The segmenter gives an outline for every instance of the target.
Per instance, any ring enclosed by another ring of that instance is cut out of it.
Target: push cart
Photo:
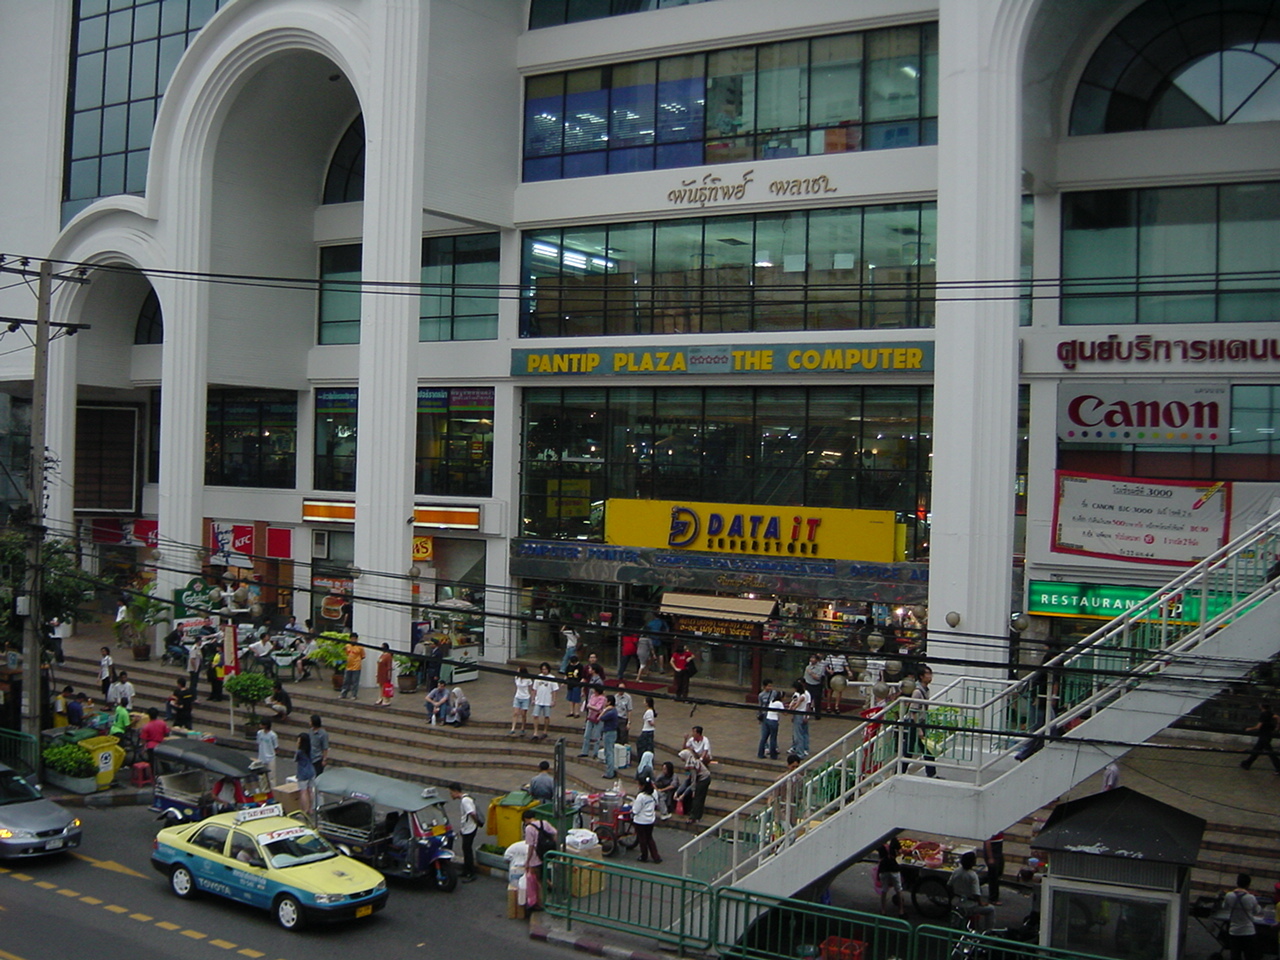
[[[1207,960],[1225,960],[1230,954],[1231,941],[1229,935],[1230,911],[1223,906],[1223,894],[1215,896],[1199,896],[1191,907],[1190,913],[1214,939],[1221,949],[1211,954]],[[1255,942],[1252,957],[1280,956],[1277,933],[1280,926],[1275,922],[1273,904],[1264,898],[1258,897],[1259,903],[1262,908],[1264,919],[1255,921]]]

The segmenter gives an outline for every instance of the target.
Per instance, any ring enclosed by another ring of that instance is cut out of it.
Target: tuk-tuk
[[[154,750],[154,777],[152,810],[175,822],[198,821],[217,813],[256,807],[274,801],[266,769],[246,755],[226,747],[189,738],[172,738],[159,743]]]
[[[454,891],[458,881],[452,853],[454,834],[445,810],[446,800],[437,794],[437,789],[351,768],[330,767],[314,781],[319,801],[315,829],[348,855],[373,866],[387,876],[428,877],[435,888],[445,892]]]

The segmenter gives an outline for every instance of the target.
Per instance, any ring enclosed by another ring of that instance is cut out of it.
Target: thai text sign
[[[1106,442],[1145,445],[1173,444],[1217,445],[1229,442],[1231,404],[1229,383],[1169,383],[1147,384],[1065,382],[1059,386],[1058,407],[1058,438],[1070,442]]]
[[[1056,478],[1057,490],[1052,551],[1146,563],[1192,566],[1224,544],[1228,537],[1231,484],[1193,481],[1160,481],[1058,472]]]
[[[726,554],[771,555],[790,557],[835,557],[887,563],[900,559],[895,550],[895,515],[893,511],[768,506],[693,502],[609,499],[605,506],[605,538],[607,543]]]
[[[513,349],[511,370],[512,376],[600,376],[646,374],[691,375],[701,374],[740,375],[827,373],[857,374],[895,372],[928,372],[933,370],[933,343],[925,341],[879,342],[869,340],[864,342],[752,345],[725,344],[712,346],[599,348]]]

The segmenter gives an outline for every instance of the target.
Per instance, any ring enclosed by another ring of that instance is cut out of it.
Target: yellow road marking
[[[57,889],[59,885],[46,881],[38,881],[35,885],[43,889]]]
[[[215,939],[208,942],[211,943],[209,944],[225,949],[234,949],[238,944],[219,939]]]
[[[122,864],[108,860],[98,860],[78,852],[71,854],[77,858],[99,868],[135,877],[144,878],[148,875],[136,871]]]
[[[0,874],[6,874],[12,872],[10,868],[4,867],[0,867]]]
[[[206,939],[208,935],[206,934],[189,929],[181,930],[181,935],[197,940],[201,940]]]
[[[172,923],[167,921],[161,921],[154,924],[159,928],[172,931],[181,929],[181,925]]]
[[[117,905],[108,904],[103,908],[108,911],[119,914],[129,912],[129,908]]]
[[[261,952],[249,948],[245,948],[238,951],[239,954],[252,958],[259,958],[265,955]]]
[[[57,894],[68,897],[78,897],[81,895],[77,892],[69,889],[63,888],[57,890]]]
[[[7,952],[3,950],[0,950],[0,960],[22,960],[24,959],[18,956]]]
[[[80,898],[81,902],[91,905],[99,905],[105,902],[100,899],[90,896],[85,896]]]
[[[133,913],[129,915],[130,918],[140,922],[148,922],[154,919],[154,918],[148,915],[140,913]]]
[[[32,876],[21,873],[13,873],[12,876],[14,879],[22,881],[29,881],[33,879]]]

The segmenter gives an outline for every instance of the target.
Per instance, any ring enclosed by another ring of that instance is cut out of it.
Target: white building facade
[[[896,627],[928,621],[931,657],[1001,671],[1012,614],[1037,639],[1078,634],[1277,507],[1280,403],[1280,12],[1247,0],[978,0],[837,2],[567,0],[12,0],[0,4],[0,72],[35,95],[0,104],[5,155],[0,254],[88,269],[89,283],[56,293],[52,319],[90,328],[54,341],[50,367],[48,513],[53,531],[82,536],[92,563],[150,562],[166,593],[223,566],[252,584],[260,602],[325,623],[349,607],[363,638],[407,648],[422,603],[452,602],[454,626],[484,634],[486,659],[555,653],[554,622],[637,626],[674,591],[777,603],[794,618],[754,638],[827,641],[843,619]],[[11,444],[19,449],[32,381],[31,353],[13,332],[0,358]],[[33,316],[29,291],[5,284],[0,313]]]

